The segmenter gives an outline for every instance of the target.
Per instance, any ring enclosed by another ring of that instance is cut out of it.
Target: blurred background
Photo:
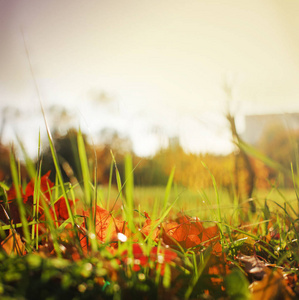
[[[139,163],[135,173],[135,183],[143,185],[165,184],[173,166],[176,166],[175,183],[194,189],[211,185],[202,161],[209,167],[220,185],[230,188],[235,181],[246,197],[251,197],[253,187],[264,188],[275,184],[290,185],[290,162],[297,163],[297,142],[299,138],[299,17],[299,2],[294,0],[252,0],[248,1],[230,0],[194,0],[187,1],[171,0],[128,0],[124,1],[84,0],[26,0],[0,0],[0,116],[1,170],[0,179],[4,180],[9,172],[8,156],[13,142],[16,155],[22,159],[23,155],[17,140],[20,139],[31,158],[37,160],[39,132],[41,136],[45,170],[51,167],[51,161],[47,157],[48,149],[46,129],[41,110],[42,104],[60,156],[72,164],[70,150],[77,130],[81,128],[90,152],[96,151],[99,168],[98,181],[103,184],[108,182],[111,159],[110,148],[114,153],[121,169],[124,155],[129,152],[133,155],[135,165]],[[244,142],[254,148],[244,148]]]

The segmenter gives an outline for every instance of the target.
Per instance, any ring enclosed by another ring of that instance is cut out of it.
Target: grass
[[[171,212],[172,214],[182,211],[189,215],[193,215],[198,217],[203,220],[209,219],[211,210],[214,211],[218,209],[218,206],[214,189],[212,188],[201,191],[196,191],[183,187],[174,185],[169,196],[171,201],[177,200]],[[282,206],[288,203],[298,212],[296,195],[293,189],[274,189],[272,190],[258,190],[254,192],[254,197],[259,210],[263,209],[265,200],[267,200],[267,202],[273,212],[280,210],[278,204]],[[165,194],[165,187],[159,186],[148,186],[144,187],[140,186],[134,186],[134,201],[136,207],[140,206],[145,211],[149,213],[153,211],[155,202],[162,207]],[[227,190],[219,188],[220,208],[224,217],[238,213],[242,206],[246,207],[246,201],[243,201],[240,206],[236,208]],[[98,189],[98,203],[111,203],[118,196],[118,191],[116,187],[100,186]],[[209,199],[208,204],[205,199]]]
[[[173,184],[174,169],[170,174],[166,188],[144,188],[134,187],[133,177],[134,167],[128,155],[125,161],[125,178],[121,178],[113,153],[109,184],[106,188],[96,186],[96,170],[90,170],[82,135],[79,131],[77,142],[79,152],[78,163],[81,167],[83,182],[64,182],[55,148],[43,109],[41,104],[57,176],[54,183],[50,182],[45,174],[41,174],[41,165],[35,169],[25,153],[27,169],[33,181],[26,186],[21,183],[18,165],[11,156],[11,164],[14,186],[9,188],[4,183],[0,183],[1,200],[0,204],[0,299],[11,299],[169,299],[294,299],[299,296],[297,280],[299,273],[298,200],[296,183],[293,191],[273,189],[269,191],[256,191],[257,213],[251,214],[247,209],[248,204],[245,200],[240,204],[230,198],[227,191],[218,186],[211,173],[214,189],[192,191]],[[240,145],[245,150],[274,168],[281,169],[279,165],[246,145]],[[39,100],[40,95],[24,39],[24,44],[36,90]],[[115,169],[117,186],[111,186],[113,169]],[[280,169],[292,175],[295,184],[298,176],[292,172]]]
[[[214,188],[194,191],[175,185],[173,181],[175,169],[171,173],[166,187],[134,187],[133,172],[137,166],[133,166],[131,156],[125,158],[125,178],[121,178],[117,168],[117,163],[112,155],[111,171],[116,170],[117,187],[112,186],[112,174],[107,187],[96,186],[96,178],[90,169],[81,132],[78,135],[79,162],[81,166],[83,182],[67,183],[63,181],[54,145],[49,138],[57,175],[55,183],[50,182],[46,175],[40,173],[40,165],[33,171],[32,164],[28,162],[34,180],[21,190],[20,175],[15,160],[11,156],[11,165],[14,187],[10,188],[1,182],[2,197],[1,206],[0,299],[81,299],[130,299],[137,297],[144,299],[174,299],[255,299],[265,279],[271,283],[271,275],[279,279],[279,295],[285,299],[294,299],[298,287],[296,282],[299,264],[298,201],[294,190],[282,190],[274,188],[269,191],[255,190],[256,213],[249,213],[247,200],[239,204],[231,200],[227,190],[218,187],[212,176]],[[263,298],[271,299],[275,296],[268,290]],[[271,271],[265,263],[272,263]],[[262,281],[256,281],[258,276],[264,277]],[[258,260],[260,267],[255,269]]]

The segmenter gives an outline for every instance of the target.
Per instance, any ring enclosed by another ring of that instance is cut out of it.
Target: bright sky
[[[230,82],[233,88],[233,99],[231,106],[238,115],[242,131],[242,116],[246,114],[299,111],[299,0],[150,0],[105,0],[0,0],[0,109],[7,118],[2,139],[7,142],[16,131],[23,139],[27,148],[37,149],[38,129],[44,130],[39,103],[30,70],[22,35],[23,31],[33,70],[51,126],[59,124],[58,120],[50,117],[50,107],[55,104],[65,106],[73,116],[71,125],[89,132],[97,142],[99,133],[103,127],[112,126],[131,137],[138,155],[151,155],[161,144],[165,145],[167,135],[180,137],[181,142],[187,151],[225,153],[231,151],[230,137],[224,117],[227,106],[227,98],[222,89],[225,80]],[[19,117],[13,109],[4,111],[5,106],[21,109]]]

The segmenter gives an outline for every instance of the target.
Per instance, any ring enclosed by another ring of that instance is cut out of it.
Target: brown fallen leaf
[[[19,234],[15,232],[14,234],[11,229],[10,231],[9,229],[9,234],[1,243],[1,248],[9,255],[14,254],[18,255],[22,255],[26,254],[25,248],[25,244],[23,243]]]
[[[258,280],[263,278],[265,274],[265,269],[266,267],[265,262],[259,259],[255,256],[249,256],[240,254],[237,258],[240,261],[244,264],[244,270],[245,272],[251,274],[255,279],[259,279]]]
[[[265,275],[261,281],[256,281],[252,283],[249,287],[252,294],[251,295],[251,300],[278,300],[282,299],[287,300],[291,300],[295,298],[295,294],[287,284],[286,280],[284,278],[282,271],[278,269],[276,270],[272,270],[268,268],[264,268]]]

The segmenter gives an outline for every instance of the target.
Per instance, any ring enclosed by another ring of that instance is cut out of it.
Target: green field
[[[49,180],[50,172],[42,174],[40,169],[32,170],[32,180],[21,185],[20,172],[14,157],[10,157],[13,185],[1,184],[2,192],[0,238],[0,299],[40,299],[36,295],[43,295],[42,299],[104,299],[115,300],[139,298],[144,299],[245,299],[249,300],[258,299],[297,299],[299,294],[298,273],[299,269],[298,202],[296,189],[282,189],[254,190],[252,199],[241,200],[222,186],[217,187],[217,180],[210,173],[214,188],[187,189],[174,183],[174,168],[166,186],[134,187],[132,156],[126,155],[124,162],[124,174],[122,178],[115,164],[116,186],[111,183],[111,172],[108,186],[97,186],[90,172],[82,134],[78,134],[79,161],[83,172],[79,178],[70,182],[64,181],[52,143],[51,148],[57,173],[54,181]],[[250,200],[255,202],[255,211],[251,211]],[[266,296],[259,294],[262,289]]]
[[[175,202],[170,214],[175,214],[181,211],[187,214],[198,218],[202,220],[213,221],[215,217],[215,214],[218,209],[217,198],[216,192],[213,188],[200,190],[192,190],[182,187],[174,186],[171,190],[169,198],[171,204]],[[298,203],[294,189],[274,189],[270,190],[256,190],[253,197],[257,207],[257,215],[262,214],[265,206],[265,200],[272,213],[283,213],[282,207],[286,209],[289,214],[293,215],[293,209],[298,212]],[[135,209],[148,212],[151,216],[157,201],[157,210],[158,215],[165,196],[165,187],[160,186],[144,187],[136,186],[134,189],[134,195]],[[221,213],[225,220],[229,221],[229,219],[243,211],[248,209],[248,201],[244,200],[240,203],[230,196],[227,190],[219,188],[218,191],[219,196]],[[103,186],[98,189],[99,197],[99,203],[107,208],[107,202],[109,191],[108,187]],[[118,197],[118,192],[116,187],[112,187],[110,191],[110,207],[117,198],[116,207],[120,206],[122,202],[121,197]]]

